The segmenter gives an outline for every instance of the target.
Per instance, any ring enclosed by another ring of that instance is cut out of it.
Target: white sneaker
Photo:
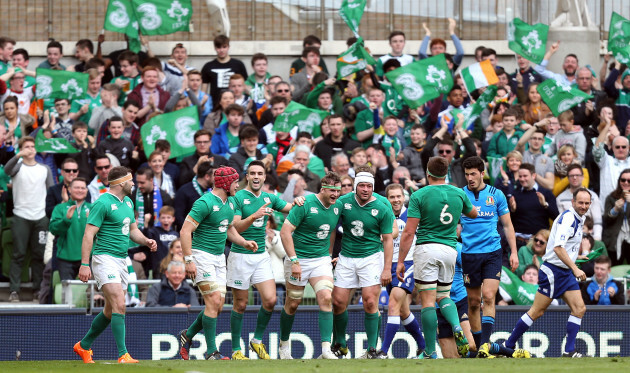
[[[283,360],[289,360],[293,359],[291,355],[290,346],[291,345],[287,342],[284,346],[281,340],[280,346],[278,350],[279,354],[279,358]]]
[[[329,349],[323,349],[320,358],[325,359],[338,359],[336,355]]]
[[[367,359],[368,357],[368,350],[365,350],[363,354],[356,358],[359,359]]]

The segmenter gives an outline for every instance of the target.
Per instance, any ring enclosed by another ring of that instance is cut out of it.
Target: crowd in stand
[[[178,232],[194,201],[213,186],[213,170],[224,165],[235,168],[243,178],[248,164],[255,159],[264,162],[267,173],[264,189],[290,203],[296,197],[318,192],[325,171],[334,171],[342,177],[342,195],[352,191],[354,168],[368,164],[375,173],[375,193],[383,194],[392,182],[403,185],[407,202],[410,194],[426,185],[426,166],[430,156],[444,157],[450,164],[446,182],[463,188],[466,184],[462,162],[475,154],[489,161],[486,182],[506,194],[517,238],[519,265],[516,274],[531,283],[528,273],[540,266],[552,220],[571,205],[572,192],[583,186],[590,190],[593,203],[588,215],[580,256],[598,250],[610,259],[597,259],[586,268],[595,279],[584,293],[590,304],[615,304],[622,290],[609,279],[610,266],[630,262],[630,148],[630,70],[606,54],[599,72],[581,64],[573,53],[563,56],[562,72],[551,72],[545,67],[559,47],[554,43],[539,66],[517,55],[518,69],[513,75],[504,71],[495,50],[479,46],[475,51],[476,61],[490,60],[499,79],[497,95],[472,126],[464,129],[462,111],[479,97],[483,90],[467,92],[458,73],[464,52],[451,21],[448,28],[457,54],[448,54],[445,40],[433,37],[428,27],[417,57],[405,54],[405,33],[396,30],[389,35],[391,52],[377,59],[377,64],[341,80],[320,56],[321,41],[313,35],[304,38],[302,55],[292,63],[290,71],[268,71],[268,57],[259,52],[251,56],[251,75],[243,62],[229,55],[230,41],[225,35],[214,38],[216,58],[201,66],[188,66],[186,47],[176,43],[168,60],[156,59],[147,40],[143,39],[144,51],[117,50],[107,55],[101,54],[102,35],[95,52],[92,40],[77,41],[74,55],[79,63],[67,67],[59,63],[64,51],[60,42],[49,41],[46,59],[37,68],[77,71],[89,75],[88,95],[81,100],[40,100],[35,97],[35,66],[29,66],[29,53],[9,37],[0,37],[0,184],[4,221],[10,218],[13,243],[10,274],[10,300],[19,301],[22,266],[29,252],[33,287],[40,302],[50,302],[46,281],[52,271],[59,271],[60,279],[75,279],[79,268],[82,231],[92,202],[108,190],[107,174],[112,167],[122,165],[134,171],[136,188],[132,193],[139,227],[159,244],[156,252],[131,245],[129,255],[138,278],[163,279],[149,293],[148,305],[196,305],[194,291],[185,283]],[[386,80],[384,74],[419,59],[444,53],[456,83],[449,93],[411,110]],[[153,117],[191,106],[198,108],[200,123],[194,137],[195,152],[185,158],[171,158],[167,140],[158,140],[153,153],[146,155],[139,129]],[[571,84],[594,97],[554,117],[535,88],[547,78]],[[274,121],[292,101],[330,114],[311,132],[275,132]],[[36,152],[34,140],[41,131],[46,138],[65,138],[78,150],[74,154]],[[277,235],[285,216],[276,213],[267,230],[267,250],[277,251],[278,262],[284,255]],[[44,269],[44,259],[47,245],[54,255]],[[509,267],[507,241],[503,262]],[[341,232],[337,233],[336,254],[339,250]]]

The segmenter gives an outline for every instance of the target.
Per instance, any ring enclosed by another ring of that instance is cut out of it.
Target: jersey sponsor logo
[[[247,205],[251,204],[251,201],[248,199],[244,199],[243,202],[246,206]]]
[[[270,198],[268,197],[264,197],[263,199],[265,203],[271,203]]]
[[[213,211],[215,211],[215,212],[220,210],[219,206],[213,206]]]
[[[262,217],[257,219],[251,224],[255,227],[262,227],[264,224],[264,216]]]
[[[118,209],[117,205],[115,204],[111,204],[111,210],[114,211]]]
[[[478,211],[479,217],[493,217],[494,215],[494,211]]]
[[[372,209],[371,212],[372,216],[377,216],[378,214],[378,210],[376,209]]]
[[[313,214],[318,214],[318,209],[315,207],[311,207],[310,209],[310,213]]]
[[[219,232],[223,233],[227,232],[228,226],[229,224],[228,219],[224,219],[219,223],[219,227],[218,228]]]
[[[127,217],[123,220],[122,233],[124,235],[128,235],[130,231],[130,227],[131,219],[128,217]]]
[[[486,206],[493,206],[495,203],[494,197],[492,196],[488,196],[486,199]]]
[[[319,227],[319,230],[316,235],[320,239],[324,239],[328,237],[329,235],[330,229],[330,225],[328,224],[324,224]]]
[[[352,208],[352,205],[349,203],[345,203],[344,205],[344,209],[349,210],[353,209]]]
[[[335,215],[338,215],[339,211],[339,209],[335,207],[333,210]]]

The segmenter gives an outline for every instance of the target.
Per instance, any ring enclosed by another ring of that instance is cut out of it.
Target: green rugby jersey
[[[101,195],[93,204],[86,223],[100,228],[96,235],[95,243],[93,247],[92,254],[97,255],[105,254],[119,258],[126,258],[128,254],[130,225],[136,222],[133,205],[131,199],[126,196],[122,201],[116,196],[108,192]]]
[[[92,111],[97,107],[102,106],[101,97],[100,91],[95,98],[91,96],[86,94],[85,98],[81,99],[77,99],[72,101],[71,107],[69,113],[75,113],[79,112],[83,105],[89,104],[88,108],[88,112],[82,115],[79,120],[89,124],[90,117],[91,119]]]
[[[336,228],[341,212],[342,205],[338,200],[327,209],[319,199],[316,194],[312,194],[305,197],[305,201],[303,206],[294,205],[287,216],[287,220],[296,227],[292,235],[296,254],[298,258],[318,258],[330,255],[329,251],[331,234]]]
[[[383,250],[383,246],[380,234],[391,234],[393,230],[393,225],[395,218],[390,204],[384,197],[374,194],[376,199],[367,203],[363,206],[360,206],[356,199],[355,192],[340,197],[338,201],[342,206],[341,212],[343,232],[341,254],[347,257],[358,258],[367,257],[375,253]]]
[[[437,243],[443,244],[451,247],[455,250],[457,242],[457,236],[456,229],[462,213],[468,213],[472,210],[473,206],[471,202],[463,190],[455,186],[447,184],[441,185],[432,185],[426,186],[413,193],[410,199],[407,214],[408,218],[419,218],[420,220],[416,234],[417,239],[416,244]]]
[[[259,197],[255,196],[252,192],[246,189],[243,189],[238,191],[232,199],[234,202],[234,215],[240,216],[244,219],[255,213],[261,207],[267,203],[271,203],[267,207],[277,210],[281,210],[288,204],[275,195],[261,191]],[[231,251],[246,254],[263,254],[265,246],[266,226],[268,218],[266,215],[254,221],[244,232],[241,232],[242,237],[248,240],[256,241],[259,249],[255,253],[242,247],[232,242]]]
[[[193,233],[192,242],[192,249],[201,250],[214,255],[219,255],[224,253],[225,244],[227,239],[227,231],[234,218],[234,208],[231,197],[224,203],[220,197],[216,196],[212,191],[201,196],[193,205],[191,210],[188,215],[200,224]]]

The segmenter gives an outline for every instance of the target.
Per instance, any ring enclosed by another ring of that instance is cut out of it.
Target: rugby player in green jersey
[[[468,351],[468,342],[459,323],[459,317],[455,303],[449,298],[457,259],[457,227],[461,213],[472,219],[477,218],[477,211],[463,190],[446,182],[449,166],[446,160],[440,157],[432,157],[427,164],[427,173],[429,185],[413,193],[409,203],[407,222],[401,237],[396,275],[400,281],[404,280],[405,267],[404,260],[416,236],[416,245],[414,253],[414,279],[420,292],[422,307],[421,320],[427,348],[417,357],[424,359],[436,359],[436,339],[438,322],[435,307],[436,300],[445,319],[451,324],[460,355],[466,355]]]
[[[301,302],[306,284],[310,283],[315,292],[318,305],[320,309],[318,318],[322,347],[321,357],[325,359],[337,359],[336,355],[331,351],[331,337],[333,326],[332,299],[333,279],[331,256],[335,238],[335,231],[341,212],[342,205],[338,201],[341,191],[341,182],[339,176],[333,172],[329,172],[321,181],[322,186],[319,193],[306,196],[303,205],[293,207],[284,223],[280,233],[283,245],[287,255],[284,261],[284,269],[286,281],[287,295],[280,319],[280,344],[279,351],[280,359],[292,359],[289,339],[296,311]]]
[[[183,360],[188,360],[192,338],[203,328],[207,347],[206,360],[226,360],[230,357],[224,357],[220,354],[216,345],[216,328],[217,318],[223,306],[226,290],[226,264],[224,252],[226,239],[238,244],[242,247],[253,252],[257,251],[259,245],[254,241],[249,241],[240,236],[232,224],[234,216],[234,204],[228,197],[236,193],[239,177],[237,171],[230,167],[221,167],[214,171],[214,189],[210,192],[205,194],[196,201],[186,219],[180,232],[180,236],[186,267],[186,273],[190,276],[204,298],[205,308],[188,328],[180,332],[180,355]]]
[[[269,253],[265,250],[252,252],[233,241],[227,264],[227,285],[232,288],[234,299],[230,320],[230,325],[232,336],[232,359],[239,360],[247,359],[241,351],[241,336],[244,312],[248,302],[250,285],[255,285],[262,299],[262,305],[258,312],[255,332],[252,339],[249,343],[250,349],[256,353],[260,359],[270,359],[262,340],[265,331],[276,303],[276,285]],[[234,228],[246,239],[255,241],[259,247],[265,248],[266,229],[268,217],[276,210],[287,214],[293,205],[281,199],[276,195],[262,191],[266,176],[265,166],[262,161],[254,160],[248,166],[246,175],[247,185],[243,190],[237,192],[233,198],[234,206]]]
[[[132,202],[129,197],[134,186],[132,175],[126,167],[113,167],[108,175],[109,191],[101,195],[93,205],[88,217],[82,243],[82,255],[79,279],[85,283],[90,279],[93,272],[98,288],[103,290],[105,298],[105,307],[93,320],[90,329],[82,340],[74,345],[74,350],[85,363],[93,363],[91,345],[110,323],[119,354],[118,363],[138,363],[127,351],[125,343],[125,295],[129,275],[126,262],[129,239],[140,245],[149,247],[152,252],[157,250],[156,240],[146,238],[137,226]],[[92,270],[90,269],[90,255],[92,255]]]

